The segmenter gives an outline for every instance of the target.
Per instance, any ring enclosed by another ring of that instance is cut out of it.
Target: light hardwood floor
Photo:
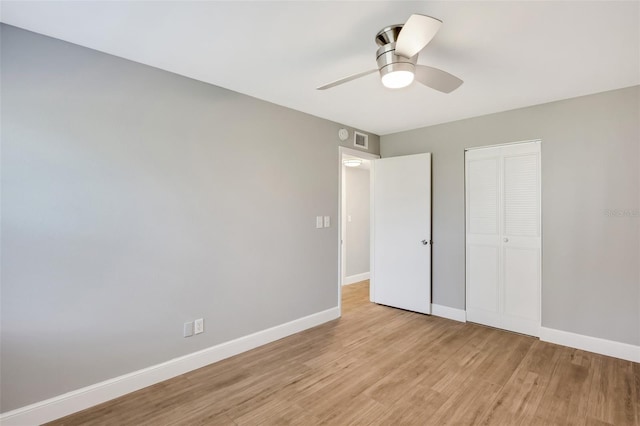
[[[640,364],[542,342],[537,339],[468,323],[461,323],[372,304],[368,300],[367,281],[344,287],[342,318],[125,396],[51,423],[58,425],[280,425],[284,424],[307,425],[323,424],[342,425],[476,425],[640,425]]]

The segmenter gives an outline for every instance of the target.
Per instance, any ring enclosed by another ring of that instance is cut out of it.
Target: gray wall
[[[1,411],[6,411],[337,306],[338,266],[337,235],[339,157],[337,132],[340,125],[213,86],[77,46],[2,25],[2,132]],[[182,322],[204,317],[205,334],[183,339]],[[332,228],[315,229],[316,215],[332,215]],[[378,136],[368,138],[374,153],[379,147]]]
[[[640,87],[633,87],[389,135],[381,137],[381,155],[385,157],[427,152],[433,152],[433,303],[461,309],[465,308],[464,148],[536,139],[542,139],[542,222],[543,226],[542,265],[542,326],[632,344],[640,344],[640,198]],[[612,215],[607,212],[617,209],[621,211]]]
[[[350,276],[369,272],[369,262],[370,252],[369,247],[370,225],[369,221],[370,209],[369,198],[370,200],[370,170],[361,166],[357,168],[345,167],[346,216],[351,216],[351,222],[346,221],[346,261],[345,276]]]

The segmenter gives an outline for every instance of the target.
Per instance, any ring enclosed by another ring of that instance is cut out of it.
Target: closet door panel
[[[538,152],[504,156],[504,217],[503,232],[506,237],[520,236],[538,238],[540,233],[539,168],[539,156]]]
[[[468,177],[467,182],[468,194],[467,198],[468,208],[468,234],[475,236],[499,236],[499,207],[498,203],[499,175],[499,157],[494,156],[487,158],[469,159],[467,170]]]
[[[515,329],[514,331],[530,334],[529,323],[537,324],[539,320],[539,283],[540,279],[539,250],[533,247],[529,248],[523,247],[504,247],[504,300],[503,313],[505,317],[511,317],[511,322],[523,322],[525,329]]]
[[[468,292],[467,301],[467,318],[469,321],[476,322],[496,327],[500,326],[499,301],[499,247],[495,244],[487,245],[475,244],[469,247],[467,253]]]
[[[467,209],[467,248],[466,252],[467,274],[467,320],[497,327],[500,323],[500,272],[499,268],[500,248],[500,216],[499,200],[500,183],[499,179],[500,157],[494,153],[478,152],[467,153],[466,175],[467,191],[466,197]]]
[[[504,328],[526,334],[537,335],[540,321],[540,190],[539,144],[523,144],[504,148],[503,169],[503,300],[502,312]]]

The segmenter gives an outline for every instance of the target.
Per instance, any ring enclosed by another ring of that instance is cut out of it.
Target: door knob
[[[503,240],[505,243],[509,241],[509,240],[506,236]]]
[[[423,245],[427,245],[430,244],[430,241],[426,240],[423,240],[421,241]]]

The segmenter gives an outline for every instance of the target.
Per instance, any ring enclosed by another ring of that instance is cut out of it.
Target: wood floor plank
[[[427,425],[434,424],[433,414],[448,401],[449,397],[435,391],[428,387],[421,385],[415,385],[411,384],[402,391],[402,396],[394,398],[395,402],[389,407],[387,414],[379,419],[375,419],[373,424],[388,425]]]
[[[591,388],[588,406],[588,415],[594,419],[613,424],[632,424],[638,421],[637,414],[639,406],[636,394],[636,377],[634,377],[634,370],[633,363],[621,360],[611,360],[601,356],[593,355],[596,366],[593,384]],[[607,397],[612,394],[622,395],[616,400]]]
[[[551,379],[547,386],[544,394],[537,410],[535,416],[550,425],[571,425],[582,424],[588,416],[586,412],[587,404],[581,403],[589,396],[590,370],[588,366],[572,362],[577,350],[571,348],[561,347],[558,361],[554,367]]]
[[[498,396],[502,386],[477,378],[473,378],[462,384],[430,418],[431,424],[438,425],[469,425],[478,424],[491,404]]]
[[[239,426],[259,425],[270,424],[274,425],[305,424],[318,424],[322,421],[295,404],[291,404],[287,399],[274,398],[266,404],[237,418],[234,422]]]
[[[640,364],[546,343],[530,337],[469,323],[462,323],[373,304],[369,302],[367,281],[343,287],[342,317],[336,320],[55,421],[51,425],[315,425],[533,425],[640,426]]]
[[[536,340],[531,346],[529,351],[503,388],[499,396],[492,404],[480,423],[485,425],[498,424],[505,424],[512,425],[527,424],[526,420],[533,418],[538,408],[544,392],[551,379],[553,370],[549,367],[556,364],[559,354],[559,346],[546,344]]]

